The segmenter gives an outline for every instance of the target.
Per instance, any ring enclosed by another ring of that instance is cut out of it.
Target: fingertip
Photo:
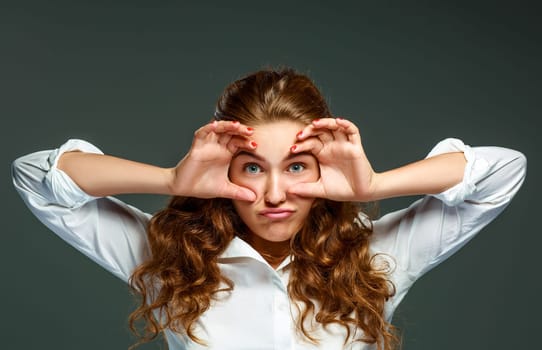
[[[338,117],[336,118],[335,118],[337,123],[342,125],[345,126],[350,124],[351,122],[347,119],[342,117]]]
[[[247,201],[252,202],[256,200],[256,196],[255,193],[248,189],[234,184],[234,189],[233,191],[228,193],[225,197],[228,198],[235,200]]]
[[[237,131],[239,130],[241,125],[239,121],[235,120],[232,120],[230,126],[231,124],[232,129],[229,130],[233,130],[232,131],[234,130]]]
[[[288,193],[301,197],[308,198],[318,198],[323,197],[324,192],[321,186],[320,179],[315,182],[306,182],[298,183],[294,185],[287,189]]]
[[[303,183],[298,183],[289,187],[287,190],[288,193],[296,195],[299,195],[303,193],[304,185]]]
[[[254,202],[256,199],[256,195],[251,191],[244,191],[242,200],[248,201],[250,202]]]
[[[310,136],[312,131],[315,129],[315,125],[311,123],[304,126],[304,128],[298,131],[295,136],[296,138],[296,140],[300,140],[300,141],[304,140]]]

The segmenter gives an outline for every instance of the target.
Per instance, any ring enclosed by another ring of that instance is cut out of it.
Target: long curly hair
[[[398,340],[394,327],[386,321],[384,314],[385,302],[396,293],[386,268],[378,265],[369,250],[369,240],[373,228],[359,217],[362,204],[317,199],[303,227],[290,240],[291,272],[288,288],[289,295],[300,311],[296,327],[308,340],[318,343],[305,322],[314,320],[324,326],[335,323],[345,327],[347,332],[346,343],[351,336],[351,329],[362,329],[362,335],[353,340],[377,345],[378,350],[390,350],[396,347]],[[130,328],[141,339],[136,345],[154,339],[167,328],[184,333],[195,342],[205,344],[204,340],[195,336],[193,327],[198,318],[211,307],[213,298],[221,291],[231,292],[235,287],[232,281],[220,273],[217,260],[237,233],[243,239],[248,229],[234,209],[232,201],[227,199],[201,199],[185,197],[172,197],[167,207],[152,217],[147,228],[152,257],[133,272],[130,282],[133,292],[140,296],[141,304],[129,317]],[[281,120],[292,120],[308,124],[314,119],[332,116],[323,97],[309,77],[286,68],[279,70],[268,69],[256,72],[229,84],[216,103],[215,120],[235,120],[250,126]],[[144,322],[143,333],[135,326],[139,320]]]

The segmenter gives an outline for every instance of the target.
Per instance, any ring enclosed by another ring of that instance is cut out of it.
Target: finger
[[[214,121],[205,125],[194,132],[194,139],[193,143],[196,144],[202,142],[217,142],[223,146],[227,145],[232,136],[237,135],[248,137],[252,135],[254,130],[251,128],[237,122],[225,121]]]
[[[343,130],[349,141],[353,142],[357,142],[361,143],[361,136],[359,130],[355,124],[345,119],[341,118],[336,118],[336,120],[337,124],[341,126]]]
[[[321,138],[324,142],[328,142],[332,140],[343,141],[349,140],[348,139],[347,135],[344,134],[342,126],[338,124],[336,118],[324,118],[313,120],[311,124],[306,127],[295,136],[300,140],[313,136],[317,136]]]
[[[332,133],[334,140],[342,142],[347,142],[348,140],[348,136],[345,132],[344,128],[341,127],[336,130],[335,129]]]
[[[303,140],[308,138],[311,137],[318,137],[324,142],[332,141],[334,139],[333,134],[331,129],[320,128],[320,129],[315,128],[313,125],[309,125],[295,135],[298,140]]]
[[[327,131],[320,131],[316,133],[315,132],[315,136],[319,138],[324,144],[335,140],[334,133],[331,132],[326,130]]]
[[[336,118],[323,118],[319,119],[312,120],[312,124],[315,129],[321,129],[323,128],[331,130],[336,130],[341,127],[337,124]]]
[[[233,137],[231,134],[222,134],[220,135],[219,135],[217,140],[218,144],[222,145],[223,146],[227,146],[229,142],[230,142]]]
[[[253,132],[253,128],[240,123],[237,121],[217,121],[215,127],[214,132],[218,134],[226,133],[234,135],[239,135],[250,136]]]
[[[311,137],[297,143],[290,148],[291,152],[294,153],[309,152],[315,155],[316,156],[321,152],[324,147],[324,143],[323,142],[320,138],[316,137]]]
[[[256,142],[247,138],[238,136],[234,136],[233,138],[232,136],[226,146],[229,152],[233,154],[237,153],[239,149],[254,150],[257,146]]]
[[[194,139],[204,139],[215,130],[217,121],[213,121],[213,122],[207,124],[201,127],[194,132]]]
[[[296,195],[303,197],[321,198],[325,198],[325,192],[321,183],[319,179],[317,182],[307,183],[298,183],[293,185],[287,189],[288,193]]]
[[[319,130],[329,130],[332,135],[334,140],[339,141],[347,141],[348,138],[344,131],[344,127],[338,123],[338,120],[342,120],[342,118],[326,118],[322,119],[318,119],[313,122],[313,127],[316,133]]]

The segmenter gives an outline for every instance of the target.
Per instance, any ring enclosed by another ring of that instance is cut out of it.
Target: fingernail
[[[344,120],[344,118],[340,117],[335,118],[338,120]]]
[[[251,127],[247,127],[247,131],[252,131],[255,130]]]
[[[255,141],[251,141],[250,144],[253,148],[256,148],[257,147],[257,143]]]
[[[231,122],[233,123],[231,124],[237,124],[240,122],[236,120],[235,120]]]
[[[318,118],[316,119],[314,119],[313,122],[315,123],[320,121],[320,119]]]
[[[297,148],[297,145],[292,145],[294,146],[291,146],[290,150],[292,151],[290,152],[294,152]]]
[[[296,135],[296,137],[300,137],[302,135],[303,131],[299,131]]]

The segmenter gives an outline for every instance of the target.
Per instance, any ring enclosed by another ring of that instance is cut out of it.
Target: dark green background
[[[438,140],[455,135],[471,145],[499,145],[523,151],[530,161],[527,181],[508,209],[460,252],[418,282],[396,314],[395,321],[404,331],[404,349],[534,349],[539,342],[541,301],[540,264],[539,166],[541,94],[541,24],[536,6],[518,2],[369,2],[317,1],[293,2],[217,1],[213,4],[166,1],[33,1],[2,1],[0,8],[0,100],[1,130],[3,239],[0,250],[2,314],[0,328],[1,349],[125,349],[134,341],[126,327],[127,314],[135,307],[125,285],[54,236],[31,215],[10,185],[10,162],[18,156],[37,150],[56,147],[68,138],[84,138],[100,146],[106,153],[163,166],[173,166],[188,149],[193,131],[211,117],[216,98],[225,85],[236,78],[267,65],[290,65],[311,76],[325,93],[334,114],[354,120],[361,129],[366,150],[376,170],[381,171],[423,157]],[[131,195],[122,198],[152,213],[165,204],[166,197]],[[381,202],[383,212],[407,205],[413,197]],[[141,348],[159,348],[159,342]]]

